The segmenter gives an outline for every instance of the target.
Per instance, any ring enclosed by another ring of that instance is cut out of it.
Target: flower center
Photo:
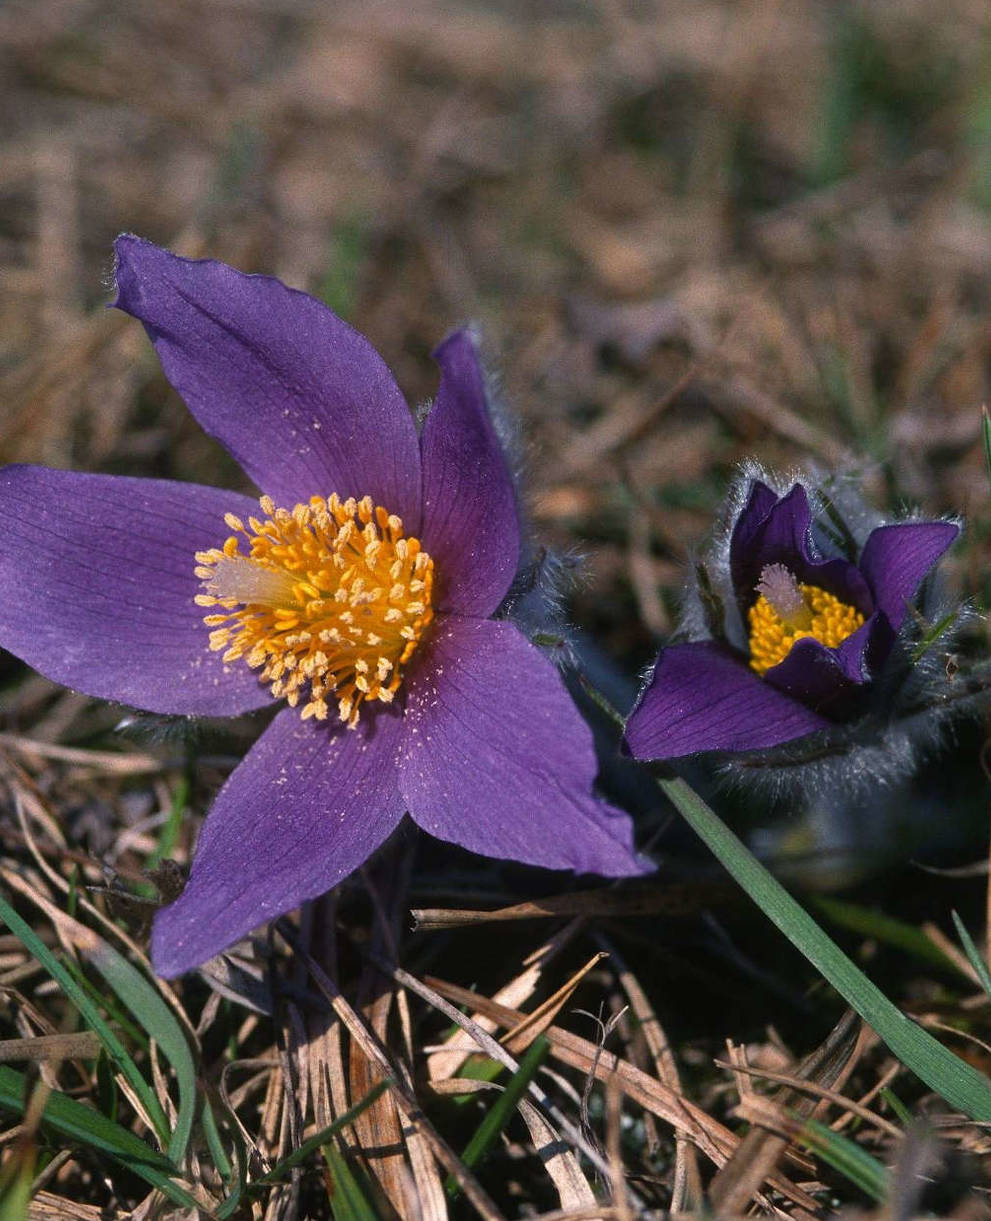
[[[783,661],[796,641],[806,637],[812,637],[828,647],[837,647],[864,623],[864,614],[819,587],[799,583],[792,572],[780,563],[763,568],[756,590],[758,596],[748,615],[750,630],[750,665],[760,676]]]
[[[249,518],[247,526],[232,513],[225,516],[226,525],[235,532],[221,548],[196,553],[196,573],[206,590],[195,598],[198,605],[224,609],[206,616],[210,650],[223,651],[224,663],[243,657],[277,696],[296,707],[306,691],[301,717],[328,718],[328,698],[336,699],[339,719],[353,729],[364,699],[391,702],[401,682],[403,666],[409,661],[433,615],[431,598],[435,565],[416,537],[404,537],[402,520],[366,498],[342,501],[334,493],[328,500],[316,496],[292,509],[277,508],[267,495],[259,500],[266,519]]]

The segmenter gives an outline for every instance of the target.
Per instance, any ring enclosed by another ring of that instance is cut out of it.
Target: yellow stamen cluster
[[[764,570],[758,589],[758,596],[748,613],[749,626],[750,666],[760,676],[785,659],[795,642],[803,638],[812,637],[828,647],[837,647],[863,624],[865,616],[855,608],[819,587],[800,583],[779,564]]]
[[[273,692],[294,707],[301,703],[302,718],[327,719],[329,697],[335,699],[340,720],[353,728],[366,698],[390,703],[401,683],[402,673],[432,618],[433,562],[415,537],[404,537],[402,520],[366,498],[341,501],[335,493],[326,499],[316,496],[290,510],[278,508],[267,495],[259,500],[265,519],[249,518],[246,525],[232,513],[224,517],[233,532],[222,548],[196,553],[197,573],[207,591],[195,597],[199,606],[223,609],[205,616],[211,650],[222,651],[225,663],[243,657]]]

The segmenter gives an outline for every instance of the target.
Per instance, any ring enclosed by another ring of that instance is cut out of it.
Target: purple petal
[[[940,521],[928,522],[908,522],[877,527],[868,538],[861,556],[860,567],[873,593],[877,606],[884,611],[896,631],[901,625],[923,579],[958,536],[959,528],[956,524]]]
[[[0,644],[53,680],[86,693],[160,713],[231,715],[270,703],[271,697],[243,661],[227,667],[208,647],[209,631],[203,623],[204,610],[193,602],[201,586],[194,574],[195,552],[222,544],[229,533],[223,514],[257,512],[256,502],[236,493],[185,483],[86,474],[29,466],[9,466],[0,470],[0,516],[5,523],[0,558]]]
[[[156,914],[152,944],[152,962],[158,974],[174,978],[216,955],[254,928],[325,892],[360,866],[399,824],[405,810],[397,788],[396,756],[402,718],[392,711],[378,710],[363,715],[354,731],[301,719],[298,710],[286,708],[279,714],[221,790],[208,815],[199,840],[189,881],[180,899]]]
[[[660,652],[652,675],[627,722],[626,742],[634,758],[667,759],[708,751],[739,751],[769,748],[828,727],[828,721],[757,676],[738,655],[711,641],[675,645]]]
[[[400,782],[411,815],[425,831],[478,853],[553,868],[623,877],[646,871],[633,853],[630,818],[590,795],[597,767],[590,732],[573,705],[554,666],[508,622],[451,617],[439,623],[428,653],[409,676]]]
[[[811,512],[805,488],[796,483],[787,494],[769,506],[769,497],[775,494],[758,480],[734,528],[730,549],[730,565],[732,581],[744,613],[753,602],[762,571],[767,565],[779,563],[788,568],[799,580],[825,589],[868,616],[875,608],[867,583],[855,565],[841,558],[820,560],[810,554]]]
[[[438,395],[424,425],[421,443],[423,467],[423,546],[434,559],[440,588],[436,601],[440,610],[485,617],[493,613],[504,597],[516,571],[520,547],[519,525],[513,484],[487,409],[483,378],[472,339],[465,330],[451,335],[433,354],[443,370]]]
[[[772,489],[760,480],[754,480],[746,504],[740,513],[734,526],[731,542],[730,553],[731,574],[736,588],[742,588],[746,581],[747,574],[742,568],[768,516],[778,503],[779,499]]]
[[[846,710],[852,694],[868,680],[864,658],[872,623],[865,623],[836,650],[811,637],[801,639],[794,644],[782,662],[767,671],[762,680],[819,712],[831,716],[842,716]]]
[[[837,647],[831,648],[810,637],[802,638],[794,644],[783,661],[766,672],[764,680],[818,712],[835,720],[853,717],[863,705],[864,686],[875,677],[891,649],[896,636],[884,612],[877,612]]]
[[[411,414],[389,370],[366,340],[318,301],[269,277],[244,275],[217,261],[184,259],[127,234],[116,241],[116,306],[144,322],[166,374],[205,430],[223,444],[264,492],[287,509],[316,495],[365,496],[402,517],[411,533],[419,526],[420,466],[416,430]]]

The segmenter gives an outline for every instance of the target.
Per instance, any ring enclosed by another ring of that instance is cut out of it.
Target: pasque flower
[[[643,871],[632,850],[630,820],[591,794],[596,765],[590,736],[552,664],[498,611],[517,570],[521,536],[514,487],[488,413],[483,379],[470,335],[458,331],[439,347],[440,389],[420,432],[388,369],[367,341],[316,300],[265,276],[245,276],[218,262],[186,260],[129,235],[116,242],[116,306],[143,322],[169,378],[205,430],[224,444],[263,493],[260,499],[198,485],[12,466],[0,471],[4,537],[0,547],[0,643],[51,678],[87,693],[163,714],[232,715],[284,700],[262,737],[225,784],[207,817],[184,894],[155,918],[152,961],[164,976],[180,974],[222,950],[251,928],[330,888],[361,864],[408,813],[428,832],[484,855],[616,877]]]
[[[960,531],[955,522],[912,520],[881,524],[851,492],[837,483],[828,491],[800,482],[773,489],[762,472],[748,471],[732,493],[729,527],[697,569],[697,582],[688,599],[682,641],[663,649],[628,721],[625,742],[635,758],[668,759],[704,752],[755,753],[787,748],[767,760],[793,766],[803,753],[786,745],[806,743],[817,760],[855,753],[858,746],[876,747],[876,775],[895,759],[905,764],[902,738],[884,736],[921,709],[920,682],[936,680],[945,667],[917,647],[934,621],[936,608],[925,579]]]

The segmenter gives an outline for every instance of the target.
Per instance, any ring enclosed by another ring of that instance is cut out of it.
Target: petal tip
[[[646,876],[657,872],[657,864],[641,853],[631,849],[625,861],[616,861],[586,870],[600,876],[616,878],[630,878]]]
[[[128,313],[132,313],[140,292],[140,274],[137,263],[142,253],[150,251],[162,254],[166,253],[151,242],[132,233],[127,232],[119,235],[113,242],[114,258],[113,274],[114,298],[109,303],[109,308],[117,308]]]
[[[947,547],[951,546],[961,535],[963,530],[962,522],[953,519],[940,522],[944,528],[947,541]]]
[[[193,970],[199,963],[190,960],[189,954],[184,952],[181,938],[176,940],[165,926],[171,909],[167,907],[156,913],[153,921],[150,952],[151,965],[155,974],[164,979],[174,979]]]
[[[432,357],[437,363],[442,365],[454,355],[461,354],[472,356],[477,360],[478,354],[479,337],[478,330],[470,324],[455,330],[446,336],[435,348],[432,353]]]

